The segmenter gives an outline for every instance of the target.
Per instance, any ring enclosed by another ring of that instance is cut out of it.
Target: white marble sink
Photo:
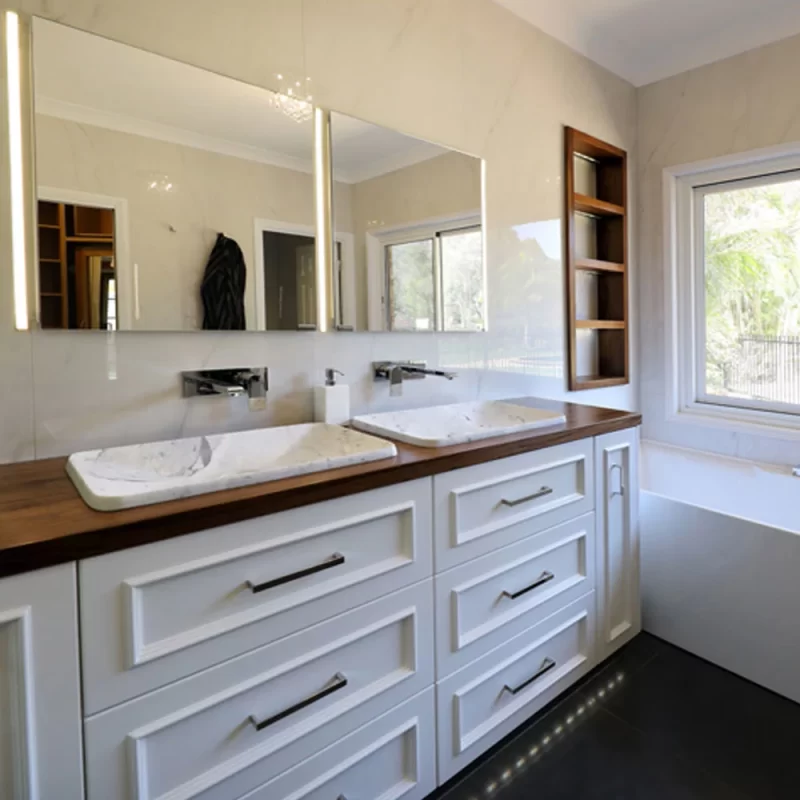
[[[68,460],[67,472],[84,500],[91,508],[102,511],[113,511],[145,505],[393,457],[398,453],[393,443],[336,425],[313,423],[120,447],[73,454]]]
[[[435,448],[558,425],[566,422],[565,415],[543,409],[531,408],[503,401],[487,401],[447,405],[396,412],[390,412],[356,417],[352,421],[353,426],[361,430],[421,447]]]

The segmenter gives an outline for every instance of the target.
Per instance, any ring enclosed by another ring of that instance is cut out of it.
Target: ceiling
[[[313,171],[313,121],[296,122],[272,106],[273,92],[40,18],[34,18],[33,37],[35,100],[38,113],[303,171]],[[333,120],[334,172],[337,180],[356,183],[442,154],[447,150],[394,131],[338,114]]]
[[[643,85],[800,33],[800,0],[494,0],[537,27],[637,86]]]

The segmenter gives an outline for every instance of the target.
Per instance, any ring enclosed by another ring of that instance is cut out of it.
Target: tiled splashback
[[[0,461],[47,457],[93,447],[311,419],[313,387],[328,365],[344,371],[351,386],[353,413],[461,400],[529,394],[565,398],[565,314],[561,232],[563,152],[562,125],[570,124],[626,148],[635,161],[636,96],[634,88],[487,0],[266,0],[262,2],[201,0],[118,2],[111,0],[20,0],[21,9],[269,87],[276,72],[306,72],[315,81],[315,101],[325,106],[479,155],[487,160],[487,217],[489,334],[131,334],[11,332],[10,283],[0,269],[0,373],[3,377]],[[179,372],[197,367],[270,366],[271,387],[267,412],[250,413],[244,400],[180,398]],[[403,398],[389,400],[387,387],[371,382],[370,363],[387,357],[420,359],[460,371],[454,382],[433,378],[407,384]],[[636,406],[636,368],[631,386],[570,395],[574,401],[621,407]],[[0,214],[0,257],[8,264],[6,212]],[[516,359],[509,346],[521,342],[542,358]],[[636,298],[634,258],[630,296]],[[7,163],[1,162],[0,180],[6,181]],[[635,343],[636,304],[632,303]]]

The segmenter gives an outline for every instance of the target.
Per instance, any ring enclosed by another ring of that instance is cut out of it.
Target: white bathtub
[[[641,530],[643,621],[645,630],[800,703],[800,478],[792,477],[789,469],[780,469],[644,441],[641,448]]]

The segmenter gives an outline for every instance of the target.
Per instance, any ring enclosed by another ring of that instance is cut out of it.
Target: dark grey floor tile
[[[444,796],[444,800],[530,800],[691,800],[743,800],[743,796],[698,766],[648,744],[646,738],[625,723],[600,709],[589,717],[586,722],[544,748],[543,754],[532,761],[528,754],[531,748],[542,743],[532,735],[518,738],[513,753],[511,748],[485,769]]]
[[[538,748],[537,753],[550,752],[561,748],[568,730],[572,731],[588,721],[594,712],[598,711],[613,691],[620,691],[628,680],[662,651],[671,647],[655,637],[642,633],[597,669],[581,680],[555,701],[540,711],[504,743],[483,756],[465,772],[462,782],[470,779],[471,773],[476,773],[476,786],[482,781],[492,783],[486,776],[505,773],[508,764],[519,760],[517,749],[527,751],[536,746],[535,742],[547,736],[548,742],[547,747]],[[437,800],[441,797],[460,797],[460,794],[445,794],[440,790],[431,797]]]
[[[661,800],[791,800],[800,796],[800,759],[796,757],[795,731],[800,729],[800,706],[646,634],[640,636],[576,687],[574,691],[538,715],[447,792],[435,796],[447,800]]]
[[[642,732],[649,745],[679,755],[759,800],[784,800],[800,796],[800,761],[797,757],[796,732],[800,727],[800,706],[676,648],[666,647],[627,683],[623,691],[608,693],[601,703],[603,708]]]

